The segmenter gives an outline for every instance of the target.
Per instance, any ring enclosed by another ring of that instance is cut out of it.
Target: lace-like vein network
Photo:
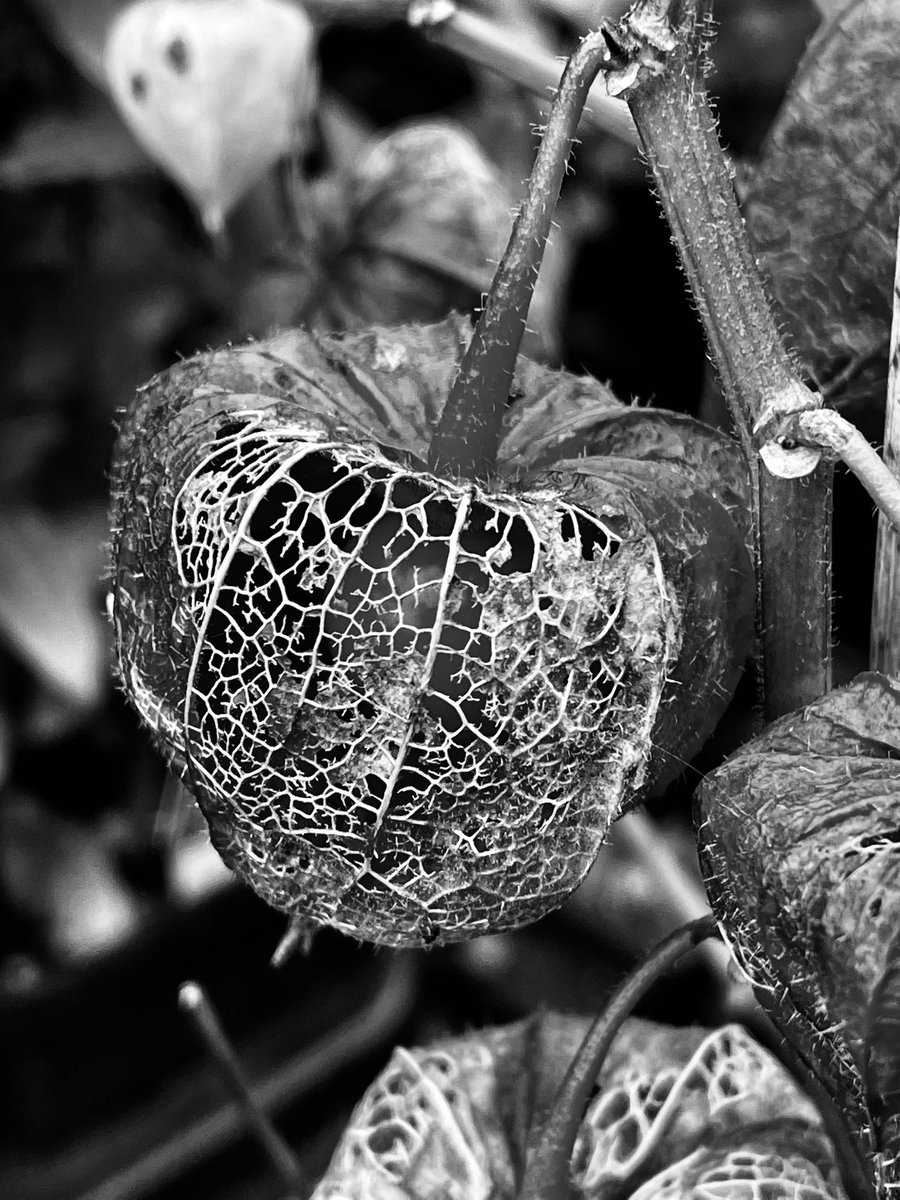
[[[636,645],[623,632],[628,593],[636,571],[653,576],[645,549],[618,554],[629,534],[621,515],[598,516],[548,490],[528,496],[492,495],[410,472],[370,449],[298,440],[296,431],[265,432],[250,420],[228,424],[178,493],[171,529],[183,596],[174,618],[177,628],[196,631],[183,717],[185,747],[196,787],[246,834],[249,858],[265,856],[267,899],[289,909],[296,899],[290,880],[316,861],[343,890],[355,883],[426,908],[471,883],[474,868],[489,891],[492,868],[508,878],[517,853],[525,860],[551,822],[571,831],[557,862],[545,859],[541,880],[525,874],[517,887],[545,894],[571,873],[572,857],[593,857],[602,836],[587,815],[600,777],[620,774],[646,715],[646,690],[635,677]],[[636,655],[654,658],[650,637]]]

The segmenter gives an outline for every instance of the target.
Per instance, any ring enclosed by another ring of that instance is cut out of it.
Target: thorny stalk
[[[605,38],[597,31],[584,38],[566,66],[505,253],[496,272],[469,345],[464,353],[430,447],[429,469],[467,479],[487,479],[494,469],[504,415],[529,307],[581,112],[591,87],[607,55]]]
[[[881,512],[878,522],[873,599],[870,662],[872,668],[893,676],[900,676],[900,533]],[[898,229],[898,251],[895,268],[889,374],[885,420],[884,449],[884,464],[896,479],[900,480],[900,229]]]
[[[571,1193],[569,1177],[570,1161],[576,1136],[593,1088],[612,1044],[622,1025],[635,1006],[653,985],[699,943],[717,934],[717,926],[713,915],[707,915],[676,930],[657,945],[641,965],[626,978],[594,1021],[566,1072],[528,1160],[519,1200],[567,1200]]]
[[[821,400],[806,388],[782,342],[748,240],[703,84],[709,0],[642,0],[617,25],[605,27],[612,58],[606,72],[609,91],[626,97],[695,301],[751,473],[758,587],[758,629],[765,717],[770,719],[801,706],[829,689],[831,680],[830,530],[832,467],[813,450],[774,443],[770,431],[785,414],[818,409]]]

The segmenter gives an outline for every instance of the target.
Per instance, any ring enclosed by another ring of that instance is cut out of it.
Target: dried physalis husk
[[[299,918],[395,946],[450,941],[530,922],[562,902],[590,868],[610,824],[649,779],[695,751],[722,712],[749,645],[753,587],[741,523],[744,482],[740,457],[728,438],[682,416],[624,407],[600,384],[520,360],[496,476],[489,486],[436,477],[425,468],[428,446],[469,329],[456,317],[434,326],[377,329],[343,338],[300,331],[182,363],[143,388],[120,430],[113,479],[113,608],[120,676],[131,700],[202,806],[223,858],[271,904]]]
[[[758,988],[759,998],[801,1056],[827,1088],[868,1158],[880,1195],[900,1183],[897,1148],[900,1143],[900,683],[876,674],[865,674],[796,713],[780,719],[712,774],[700,789],[702,853],[713,901],[730,935],[737,958]]]
[[[349,214],[334,290],[322,294],[323,311],[334,305],[342,327],[355,330],[375,323],[393,324],[414,318],[425,322],[442,318],[453,308],[467,308],[487,289],[507,241],[513,202],[510,192],[471,134],[449,121],[431,120],[407,124],[377,140],[367,151],[347,185]]]
[[[185,190],[198,208],[207,230],[218,233],[232,207],[272,164],[298,146],[317,96],[312,24],[303,9],[287,0],[138,0],[124,8],[110,26],[104,57],[105,76],[116,104],[141,144]]]
[[[471,311],[489,288],[493,272],[506,245],[513,202],[510,191],[471,135],[452,121],[431,119],[408,123],[374,140],[349,175],[327,180],[300,200],[312,206],[319,224],[314,238],[284,251],[279,260],[261,270],[242,298],[238,320],[241,331],[258,335],[299,323],[326,330],[358,330],[370,325],[439,320],[452,311]]]
[[[580,1200],[684,1200],[765,1196],[769,1200],[844,1200],[830,1144],[816,1110],[777,1061],[736,1024],[716,1029],[666,1027],[634,1019],[627,1021],[614,1042],[579,1130],[572,1162],[572,1195]],[[589,1023],[585,1019],[550,1014],[506,1027],[487,1029],[413,1050],[399,1049],[358,1105],[312,1200],[446,1200],[482,1200],[519,1195],[524,1162],[535,1139],[535,1125],[551,1102],[568,1063],[578,1049]]]

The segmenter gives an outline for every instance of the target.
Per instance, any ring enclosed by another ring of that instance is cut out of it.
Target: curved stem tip
[[[624,1021],[653,984],[701,941],[717,934],[717,926],[713,915],[706,915],[679,928],[658,944],[643,963],[624,980],[595,1020],[568,1069],[541,1130],[536,1146],[529,1158],[520,1195],[521,1200],[567,1200],[570,1195],[569,1169],[576,1136],[593,1088],[611,1046]]]
[[[506,251],[497,270],[471,340],[463,356],[430,447],[428,468],[436,473],[471,479],[487,479],[494,470],[503,419],[528,311],[575,134],[588,93],[609,53],[602,30],[587,35],[569,60],[562,77]]]

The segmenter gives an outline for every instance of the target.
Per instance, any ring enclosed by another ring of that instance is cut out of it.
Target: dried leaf
[[[769,274],[786,333],[815,381],[840,406],[868,403],[874,417],[880,410],[886,386],[892,286],[900,192],[900,62],[895,50],[900,32],[900,12],[894,0],[860,0],[850,4],[812,41],[746,195],[745,208],[749,229],[763,267]],[[874,423],[871,436],[880,435],[880,423]]]
[[[615,1040],[578,1135],[573,1160],[573,1195],[581,1200],[711,1197],[764,1194],[773,1199],[841,1200],[843,1193],[818,1114],[780,1065],[739,1027],[678,1029],[630,1019]],[[546,1109],[588,1026],[586,1020],[552,1014],[513,1025],[441,1041],[426,1049],[398,1050],[355,1110],[330,1165],[314,1193],[314,1200],[436,1200],[447,1197],[475,1200],[516,1195],[537,1119]]]
[[[808,1064],[819,1075],[864,1146],[869,1145],[875,1177],[883,1170],[885,1182],[900,1179],[896,1148],[900,1134],[900,1039],[897,1035],[900,902],[900,685],[883,676],[868,674],[775,723],[707,779],[701,789],[703,856],[714,903],[733,939],[739,960],[760,989],[760,998]]]
[[[500,477],[492,488],[437,478],[424,469],[429,441],[454,376],[467,325],[456,317],[438,325],[373,330],[340,338],[301,331],[186,362],[147,386],[121,429],[114,480],[114,605],[120,674],[135,705],[200,802],[224,859],[277,908],[390,945],[453,940],[529,922],[561,902],[586,873],[612,820],[631,802],[650,770],[695,746],[718,717],[747,650],[752,596],[747,550],[722,496],[737,485],[737,469],[711,487],[708,465],[675,454],[682,419],[657,411],[634,424],[625,405],[620,436],[605,428],[617,401],[600,385],[520,360]],[[696,426],[711,451],[740,461],[729,439]],[[592,427],[575,418],[576,404],[595,413]],[[652,436],[653,423],[673,426],[673,437]]]

